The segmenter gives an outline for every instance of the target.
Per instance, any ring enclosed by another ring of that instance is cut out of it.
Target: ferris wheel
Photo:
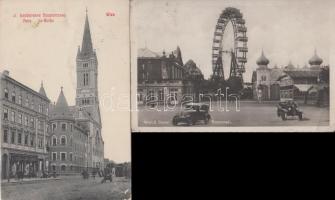
[[[212,78],[222,80],[229,80],[233,78],[239,78],[243,83],[243,79],[242,75],[245,71],[245,64],[247,61],[246,55],[248,51],[247,44],[248,39],[246,35],[247,29],[245,26],[245,21],[241,12],[237,8],[228,7],[221,13],[216,25],[215,29],[213,42],[212,49],[212,63],[213,73]],[[226,27],[229,22],[231,22],[233,28],[234,40],[234,48],[229,51],[223,51],[223,42],[224,32]],[[223,53],[227,53],[231,55],[231,59],[230,74],[224,74],[223,67]]]

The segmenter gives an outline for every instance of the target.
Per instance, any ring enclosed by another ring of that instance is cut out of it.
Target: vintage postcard
[[[311,0],[212,0],[208,1],[202,0],[133,0],[131,4],[131,77],[132,111],[132,130],[136,132],[147,131],[170,131],[174,132],[193,131],[209,132],[224,131],[334,131],[334,87],[334,71],[332,67],[334,59],[334,20],[335,2],[330,0],[321,1]]]
[[[130,105],[129,94],[130,83],[129,40],[129,2],[120,0],[77,1],[31,0],[0,0],[0,62],[1,80],[0,84],[1,112],[0,128],[1,134],[1,199],[8,200],[31,199],[41,200],[80,199],[130,199],[131,193],[130,132],[130,110],[121,109],[122,105]]]

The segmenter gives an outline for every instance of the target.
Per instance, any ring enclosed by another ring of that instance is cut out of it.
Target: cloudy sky
[[[88,8],[88,12],[93,45],[96,50],[99,64],[99,86],[100,106],[103,127],[101,132],[105,142],[105,157],[119,162],[130,161],[130,116],[126,109],[115,109],[119,103],[129,104],[129,40],[129,19],[129,5],[127,1],[119,0],[80,1],[28,0],[24,1],[12,0],[0,0],[0,71],[9,70],[10,76],[19,81],[38,91],[42,80],[47,94],[51,101],[56,101],[62,85],[69,105],[74,105],[75,101],[76,77],[76,56],[78,45],[81,45],[85,19],[85,9]],[[54,23],[41,23],[37,26],[29,23],[23,23],[19,13],[44,13],[66,13],[66,18],[54,18]],[[106,12],[114,13],[115,17],[107,17]]]
[[[212,73],[211,58],[212,43],[215,25],[220,14],[226,7],[234,7],[240,9],[246,22],[249,51],[247,55],[248,61],[246,65],[246,72],[244,76],[245,81],[251,82],[251,73],[256,67],[256,61],[260,55],[263,48],[267,58],[270,60],[269,67],[287,65],[290,60],[295,65],[304,66],[313,55],[315,47],[319,56],[324,60],[324,64],[329,64],[332,39],[335,28],[333,20],[334,16],[335,3],[331,0],[324,0],[320,1],[316,0],[162,0],[158,1],[152,0],[135,0],[132,5],[133,13],[132,19],[136,33],[135,37],[137,48],[146,47],[154,51],[161,52],[165,49],[166,51],[170,51],[179,45],[182,51],[184,62],[189,59],[193,59],[207,77]],[[232,33],[232,27],[225,36],[227,41]],[[229,41],[225,45],[229,46]]]

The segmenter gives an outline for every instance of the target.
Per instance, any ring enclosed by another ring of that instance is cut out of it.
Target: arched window
[[[66,137],[65,136],[61,136],[61,145],[66,145]]]
[[[70,146],[72,146],[72,136],[70,136]]]
[[[52,145],[55,146],[57,145],[57,139],[55,135],[53,136],[52,137]]]
[[[15,92],[12,92],[12,102],[14,102],[15,104],[16,100],[16,96]]]
[[[6,87],[4,90],[4,95],[6,99],[10,98],[8,96],[8,89]]]
[[[61,165],[61,171],[65,171],[66,170],[66,166],[65,165]]]

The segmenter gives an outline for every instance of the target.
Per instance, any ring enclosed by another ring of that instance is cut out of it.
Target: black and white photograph
[[[131,199],[130,119],[130,113],[116,108],[118,99],[113,97],[123,93],[128,94],[130,85],[129,76],[129,3],[125,1],[111,1],[101,0],[96,2],[82,1],[40,1],[36,0],[20,1],[11,1],[1,0],[0,5],[0,58],[1,80],[0,88],[1,108],[1,200],[12,200],[32,199],[37,200],[72,200],[76,199],[87,200],[120,200]],[[130,99],[127,103],[123,98],[123,103],[130,104]]]
[[[208,127],[236,128],[241,127],[276,127],[280,131],[310,127],[310,131],[323,129],[328,130],[333,124],[334,116],[331,112],[331,91],[330,82],[332,60],[331,56],[332,34],[335,30],[333,21],[335,5],[333,1],[296,0],[255,0],[251,1],[237,0],[212,0],[208,1],[196,0],[164,0],[160,1],[143,0],[131,2],[131,38],[132,58],[131,62],[132,84],[132,124],[134,130],[151,130],[146,128],[156,128],[160,130],[178,131],[193,128],[192,130],[211,131]]]

